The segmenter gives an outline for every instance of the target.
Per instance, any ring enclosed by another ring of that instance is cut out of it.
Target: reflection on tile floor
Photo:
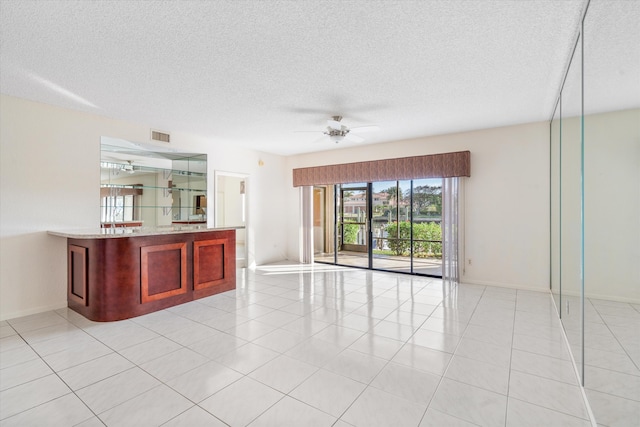
[[[411,257],[407,256],[401,256],[374,254],[372,262],[373,269],[395,272],[412,273]],[[428,258],[414,257],[413,264],[413,273],[423,275],[442,277],[442,260],[437,258]],[[342,266],[346,266],[368,268],[369,265],[368,254],[362,252],[338,251],[337,264]],[[333,254],[314,254],[314,260],[321,263],[335,264],[336,260]]]
[[[511,426],[536,425],[589,426],[588,415],[575,377],[567,375],[568,357],[550,294],[463,284],[450,289],[438,279],[319,265],[305,266],[278,264],[253,270],[238,269],[238,289],[133,319],[109,323],[94,323],[67,309],[0,322],[0,425],[52,425],[283,426],[438,426],[461,425]],[[594,391],[596,406],[607,406],[619,389]],[[623,407],[638,390],[634,384],[620,388],[623,400],[611,404]]]
[[[586,298],[584,313],[584,387],[597,423],[604,426],[640,426],[640,305],[590,298]],[[580,365],[582,358],[582,313],[578,311],[563,319],[566,332],[576,362]],[[579,307],[580,299],[574,296],[564,296],[574,307]]]

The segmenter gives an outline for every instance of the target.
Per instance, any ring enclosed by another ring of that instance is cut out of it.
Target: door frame
[[[333,198],[334,202],[333,211],[333,221],[327,225],[331,224],[333,228],[333,262],[325,261],[318,261],[316,262],[365,269],[376,271],[388,271],[403,274],[416,275],[416,276],[441,278],[442,275],[419,273],[415,271],[414,258],[414,249],[413,245],[414,233],[413,226],[411,227],[410,236],[411,247],[410,248],[410,266],[409,271],[402,271],[388,270],[374,266],[373,245],[373,182],[368,182],[361,186],[349,188],[342,188],[342,185],[338,184],[326,186],[327,189],[333,186]],[[366,218],[364,223],[356,223],[360,225],[365,225],[367,246],[367,266],[351,265],[340,263],[338,255],[341,249],[339,242],[342,242],[341,236],[344,221],[340,222],[340,218],[344,216],[344,199],[343,192],[352,190],[361,191],[366,190]],[[400,181],[409,181],[411,190],[409,202],[411,207],[410,214],[410,223],[414,223],[413,207],[414,197],[414,182],[417,180],[395,180],[398,186]],[[396,221],[399,221],[399,213],[397,210],[396,215]],[[396,186],[398,192],[400,187]]]
[[[364,253],[366,253],[367,259],[367,268],[372,269],[373,254],[372,251],[372,231],[371,227],[372,209],[372,183],[365,183],[365,185],[360,187],[346,188],[340,188],[338,193],[336,184],[334,187],[334,200],[335,212],[333,225],[334,231],[334,263],[337,265],[346,265],[338,263],[338,252],[344,248],[343,238],[344,234],[344,191],[365,191],[365,218],[364,222],[354,223],[360,225],[364,225],[365,231],[365,239],[366,241]],[[340,217],[343,220],[340,222]],[[338,197],[340,201],[338,204]]]
[[[244,188],[245,201],[244,208],[245,223],[244,228],[239,228],[244,230],[244,250],[243,257],[241,262],[236,262],[236,268],[246,267],[251,264],[248,258],[250,252],[249,249],[250,210],[249,193],[250,189],[249,174],[243,173],[214,170],[214,207],[213,211],[214,227],[221,227],[220,220],[218,217],[218,207],[220,202],[219,197],[219,177],[230,177],[243,179],[245,183]],[[238,254],[236,254],[236,258],[238,258]]]

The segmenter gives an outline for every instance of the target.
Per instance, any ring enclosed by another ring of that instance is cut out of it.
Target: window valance
[[[293,169],[293,187],[323,185],[360,182],[372,182],[392,180],[431,178],[441,178],[470,176],[470,151],[457,152],[360,162]]]

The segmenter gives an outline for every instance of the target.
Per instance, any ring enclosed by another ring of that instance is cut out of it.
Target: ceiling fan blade
[[[323,132],[325,131],[319,130],[295,130],[294,133],[314,133]]]
[[[355,132],[357,133],[364,132],[379,131],[380,127],[376,125],[370,125],[368,126],[362,126],[354,127],[350,129],[351,132]]]
[[[326,142],[328,136],[324,135],[323,136],[311,142],[312,144],[316,144],[322,142]]]
[[[284,107],[283,110],[294,113],[311,114],[329,116],[333,115],[334,111],[332,110],[320,108],[309,108],[289,107]]]
[[[353,142],[362,142],[366,139],[363,139],[365,138],[349,133],[344,137],[345,140]]]

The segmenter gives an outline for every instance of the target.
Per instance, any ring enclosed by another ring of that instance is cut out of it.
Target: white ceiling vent
[[[155,130],[151,130],[151,139],[155,141],[165,142],[166,143],[170,143],[170,135],[169,133]]]

